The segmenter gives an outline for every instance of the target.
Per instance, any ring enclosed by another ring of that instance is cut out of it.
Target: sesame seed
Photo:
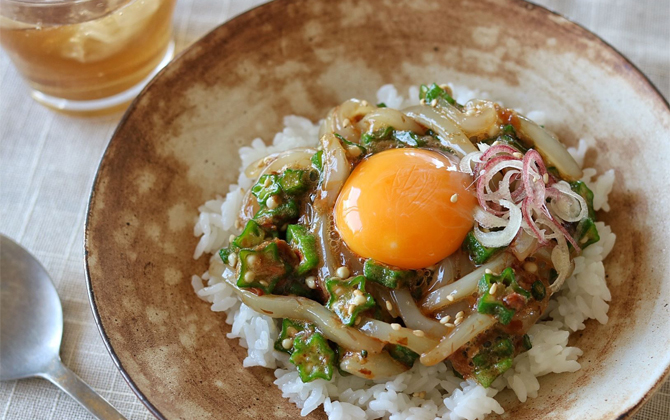
[[[247,264],[252,266],[257,264],[259,260],[258,256],[254,255],[249,255],[248,257],[247,255],[246,262]]]
[[[456,193],[451,196],[450,200],[452,203],[456,203],[458,200],[458,196],[459,198],[458,193],[457,195]]]
[[[334,291],[335,295],[339,296],[340,295],[343,293],[343,289],[339,286],[334,289]]]
[[[424,399],[426,394],[425,391],[421,391],[413,394],[413,397],[415,397],[419,398]]]
[[[420,98],[420,104],[424,105],[426,104],[426,100],[422,98],[421,100]]]
[[[252,283],[255,278],[255,273],[251,271],[247,271],[244,276],[244,281],[247,283]]]
[[[286,338],[282,340],[281,344],[283,348],[287,350],[291,348],[293,345],[293,339],[289,338]]]
[[[231,243],[235,240],[236,236],[232,234],[229,237],[229,243]]]
[[[464,317],[464,313],[463,311],[459,311],[456,315],[457,320],[458,318],[462,318]]]
[[[452,302],[454,301],[454,297],[451,295],[447,295],[446,298],[448,301]]]
[[[586,236],[584,236],[580,241],[580,243],[584,244],[585,243],[587,242],[589,238]]]
[[[522,153],[518,152],[514,152],[513,155],[513,157],[520,159],[522,159],[524,155]]]
[[[298,331],[294,327],[290,326],[287,329],[287,335],[292,336],[296,335]]]
[[[347,127],[347,126],[351,125],[351,121],[347,118],[345,118],[342,125],[343,127]]]
[[[348,278],[350,273],[348,268],[344,266],[337,268],[336,273],[337,277],[339,277],[343,279]]]
[[[237,261],[237,254],[235,253],[230,253],[228,257],[228,262],[230,266],[235,266]]]
[[[393,306],[391,302],[387,300],[385,304],[388,311],[392,311],[393,310]]]
[[[399,331],[401,328],[400,324],[396,323],[391,323],[391,328],[396,331]]]
[[[262,286],[267,287],[269,286],[269,283],[267,281],[263,280],[262,280],[259,282]]]
[[[362,106],[365,107],[369,106],[369,104],[366,100],[362,100],[361,103]]]
[[[492,270],[491,270],[487,268],[486,270],[485,268],[485,274],[492,274]]]
[[[498,285],[499,284],[495,283],[493,284],[492,284],[489,290],[489,292],[492,296],[493,295],[496,293]]]
[[[538,267],[536,263],[532,262],[526,262],[523,267],[524,269],[525,270],[531,273],[536,273],[538,269]]]
[[[449,322],[449,321],[448,317],[444,317],[446,318],[441,318],[439,322],[444,325],[445,324]]]
[[[437,99],[433,99],[430,104],[432,107],[436,107],[438,103]]]
[[[356,305],[361,305],[365,303],[366,302],[366,298],[362,295],[357,295],[353,300],[353,304]]]
[[[420,330],[413,330],[413,334],[418,337],[424,337],[425,335],[424,331]]]
[[[546,172],[543,176],[543,181],[546,185],[549,181],[549,177],[547,173]]]
[[[266,204],[267,208],[271,210],[277,208],[279,204],[279,200],[276,196],[272,196],[267,199]]]
[[[358,316],[355,321],[355,325],[359,325],[361,323],[362,319],[360,316]]]
[[[272,183],[272,181],[270,177],[268,175],[265,180],[263,185],[265,186],[263,187],[269,187]]]
[[[305,282],[307,286],[311,289],[316,289],[316,280],[315,276],[310,276],[306,278]]]
[[[443,324],[444,326],[449,328],[453,328],[455,325],[452,323],[451,323],[448,322]]]
[[[347,312],[350,317],[353,313],[355,309],[356,305],[352,304],[350,304],[347,308]]]
[[[463,318],[456,318],[454,322],[454,325],[458,326],[459,324],[463,322]]]
[[[361,290],[357,289],[356,288],[353,292],[354,295],[357,296],[363,296],[363,292]]]

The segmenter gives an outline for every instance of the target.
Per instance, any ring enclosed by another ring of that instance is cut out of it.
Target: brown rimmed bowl
[[[262,368],[242,369],[245,350],[227,338],[223,314],[213,312],[192,293],[190,275],[204,272],[208,258],[191,259],[197,240],[192,233],[198,205],[227,190],[239,171],[238,147],[259,136],[269,141],[281,127],[282,116],[295,113],[318,121],[328,109],[352,96],[371,100],[381,84],[392,83],[404,90],[410,85],[435,81],[478,87],[509,106],[546,111],[549,125],[570,146],[582,137],[592,137],[596,149],[587,155],[587,164],[601,170],[616,169],[616,184],[610,197],[611,211],[600,215],[619,237],[606,265],[612,296],[608,325],[588,321],[586,330],[573,335],[572,342],[584,351],[579,372],[544,376],[538,397],[520,405],[509,393],[501,396],[508,417],[518,419],[621,419],[631,416],[667,376],[670,363],[670,261],[667,242],[670,233],[665,198],[670,172],[670,107],[647,79],[627,60],[592,33],[543,8],[518,0],[434,0],[372,1],[282,0],[258,7],[218,27],[179,56],[159,74],[130,107],[114,135],[100,165],[89,204],[85,244],[89,291],[96,323],[115,362],[137,395],[159,419],[279,419],[299,417],[299,411],[272,384],[273,372]],[[326,418],[321,410],[308,418]]]

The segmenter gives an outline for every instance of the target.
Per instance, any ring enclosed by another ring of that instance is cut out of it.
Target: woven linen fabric
[[[152,419],[152,415],[132,392],[115,367],[96,329],[88,302],[85,282],[83,247],[85,212],[90,190],[99,160],[120,118],[120,114],[105,117],[79,118],[55,113],[34,102],[30,97],[17,72],[4,52],[0,52],[0,231],[26,247],[42,262],[52,276],[63,304],[64,330],[61,355],[64,363],[109,401],[126,417],[133,420]],[[670,97],[670,0],[536,0],[537,2],[574,20],[597,34],[624,54],[644,72],[666,97]],[[28,379],[0,383],[0,420],[90,420],[93,416],[45,379]],[[174,17],[174,34],[178,51],[188,46],[211,29],[230,18],[262,2],[237,0],[178,0]],[[670,420],[670,382],[666,382],[659,391],[635,416],[635,420]]]

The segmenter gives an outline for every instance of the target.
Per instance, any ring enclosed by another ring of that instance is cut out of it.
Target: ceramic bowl
[[[670,107],[648,81],[628,60],[590,32],[543,8],[517,0],[416,1],[371,1],[283,0],[258,7],[218,27],[179,56],[159,74],[130,107],[114,135],[100,165],[91,198],[86,229],[86,261],[91,302],[103,339],[124,377],[149,409],[160,419],[297,419],[299,411],[272,385],[273,371],[261,368],[242,369],[245,350],[228,338],[224,315],[214,312],[194,295],[190,283],[191,274],[204,272],[208,258],[191,259],[197,240],[192,234],[198,206],[218,194],[226,193],[240,166],[237,149],[257,136],[270,141],[286,114],[302,115],[317,121],[332,107],[351,97],[374,100],[377,87],[390,82],[404,90],[411,85],[435,81],[476,87],[514,108],[546,110],[549,126],[570,146],[583,137],[592,138],[595,149],[587,155],[587,165],[616,171],[616,184],[610,196],[611,211],[600,215],[619,237],[606,265],[612,297],[607,326],[592,322],[570,340],[584,351],[579,372],[544,376],[538,397],[520,405],[509,392],[501,397],[508,416],[517,419],[619,419],[629,417],[667,377],[670,360],[670,261],[668,254],[667,190],[670,162]],[[308,418],[326,418],[319,409]]]

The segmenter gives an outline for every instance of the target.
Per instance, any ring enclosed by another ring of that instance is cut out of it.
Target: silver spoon
[[[29,252],[5,236],[0,234],[0,381],[19,379],[31,377],[42,377],[52,382],[73,398],[95,416],[102,420],[126,420],[121,414],[70,370],[62,364],[59,355],[63,329],[63,319],[61,303],[56,290],[46,270]]]

